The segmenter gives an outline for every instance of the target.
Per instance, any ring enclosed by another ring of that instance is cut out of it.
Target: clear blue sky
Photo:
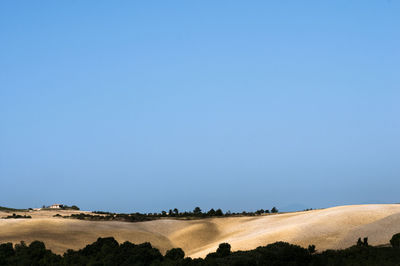
[[[325,207],[344,204],[400,202],[400,2],[378,0],[364,1],[275,1],[0,1],[0,206],[33,207],[55,203],[75,204],[84,209],[98,210],[154,212],[176,207],[181,210],[191,210],[196,206],[236,211],[276,207],[286,209]]]

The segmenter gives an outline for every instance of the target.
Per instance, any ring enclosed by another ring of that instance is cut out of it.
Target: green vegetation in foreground
[[[368,238],[359,239],[356,245],[344,250],[329,250],[316,254],[314,245],[310,245],[307,249],[284,242],[278,242],[247,251],[240,251],[232,252],[229,243],[222,243],[215,252],[208,254],[205,259],[185,257],[184,251],[178,247],[170,250],[163,256],[158,249],[152,247],[150,243],[145,243],[137,245],[127,242],[120,244],[112,237],[100,238],[95,242],[78,251],[68,250],[63,256],[57,255],[46,249],[43,242],[33,241],[29,246],[22,242],[14,246],[10,243],[0,244],[0,265],[100,265],[127,265],[139,265],[143,266],[152,265],[177,266],[216,265],[269,265],[316,266],[344,266],[349,265],[360,266],[377,265],[381,266],[400,265],[400,234],[395,234],[391,240],[392,247],[374,247],[368,245]]]

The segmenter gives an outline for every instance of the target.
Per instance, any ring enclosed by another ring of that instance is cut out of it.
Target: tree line
[[[70,218],[75,219],[85,220],[100,221],[114,221],[137,222],[148,221],[158,219],[165,217],[170,217],[187,219],[196,218],[224,217],[239,216],[253,216],[271,213],[278,213],[278,209],[274,207],[270,210],[261,209],[254,212],[249,212],[233,213],[229,211],[224,213],[221,209],[213,209],[213,208],[206,212],[203,212],[199,207],[195,207],[193,211],[180,212],[177,208],[171,209],[167,212],[163,211],[159,213],[146,213],[148,214],[138,212],[129,214],[120,213],[116,213],[101,211],[93,211],[94,214],[84,213],[74,214],[63,216],[59,214],[54,215],[54,217]]]
[[[172,248],[163,255],[149,243],[135,244],[128,242],[119,244],[113,237],[99,238],[93,243],[77,251],[69,250],[62,255],[58,255],[47,249],[42,241],[34,241],[28,245],[23,242],[15,245],[8,243],[0,244],[0,265],[19,265],[23,266],[40,265],[68,265],[81,266],[85,265],[108,266],[119,265],[123,266],[134,265],[142,266],[159,265],[169,266],[176,265],[180,266],[215,265],[274,265],[278,266],[291,265],[295,266],[350,265],[358,266],[378,265],[382,266],[391,265],[400,265],[400,233],[393,236],[390,242],[391,246],[379,247],[374,247],[367,244],[367,237],[362,241],[357,241],[356,245],[343,250],[327,250],[316,254],[315,245],[310,245],[307,249],[302,247],[284,242],[278,242],[247,251],[240,251],[232,252],[230,244],[226,243],[221,243],[215,252],[210,253],[204,258],[193,259],[185,256],[184,251],[180,248]]]
[[[188,211],[180,212],[177,208],[171,209],[170,208],[168,212],[164,211],[160,212],[162,213],[150,213],[146,214],[149,216],[170,217],[212,217],[216,216],[220,217],[225,216],[251,216],[260,215],[266,213],[278,213],[278,209],[274,206],[271,210],[265,209],[267,210],[261,209],[254,212],[245,212],[247,211],[239,212],[235,213],[235,212],[228,211],[224,213],[220,208],[216,209],[212,208],[208,211],[202,211],[200,207],[195,207],[193,211]]]
[[[212,208],[208,211],[202,211],[200,207],[195,207],[193,211],[186,211],[180,212],[177,208],[171,209],[170,208],[168,212],[164,210],[158,213],[142,213],[136,212],[135,215],[140,215],[150,217],[209,217],[220,216],[218,217],[227,216],[252,216],[271,213],[278,213],[278,209],[274,206],[271,210],[265,209],[267,210],[261,209],[254,212],[245,212],[247,211],[239,212],[234,212],[228,211],[224,213],[220,208],[216,209]],[[111,214],[116,215],[116,213],[107,212],[101,211],[95,211],[92,213],[101,214]]]

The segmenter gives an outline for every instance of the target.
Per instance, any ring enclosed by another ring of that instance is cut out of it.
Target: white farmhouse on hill
[[[50,206],[47,208],[55,209],[59,209],[63,208],[64,205],[62,204],[54,204]]]

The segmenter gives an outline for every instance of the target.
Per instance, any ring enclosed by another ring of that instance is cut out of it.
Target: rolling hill
[[[251,217],[231,217],[190,220],[166,219],[135,223],[112,221],[87,221],[52,217],[57,213],[67,215],[83,211],[36,211],[26,212],[33,219],[0,219],[0,243],[7,242],[17,243],[22,240],[28,243],[34,240],[43,241],[47,247],[58,253],[62,253],[69,249],[77,249],[95,241],[99,237],[114,236],[119,242],[128,241],[135,243],[149,242],[162,252],[174,247],[181,247],[189,257],[203,257],[217,248],[219,243],[226,242],[230,243],[233,250],[247,250],[278,241],[285,241],[306,247],[310,244],[314,244],[318,250],[346,248],[354,244],[359,237],[369,237],[369,244],[376,245],[387,244],[393,234],[400,232],[400,204],[378,204],[376,205],[360,205],[342,206],[325,209],[299,212],[266,215]],[[11,214],[0,211],[0,218]]]

